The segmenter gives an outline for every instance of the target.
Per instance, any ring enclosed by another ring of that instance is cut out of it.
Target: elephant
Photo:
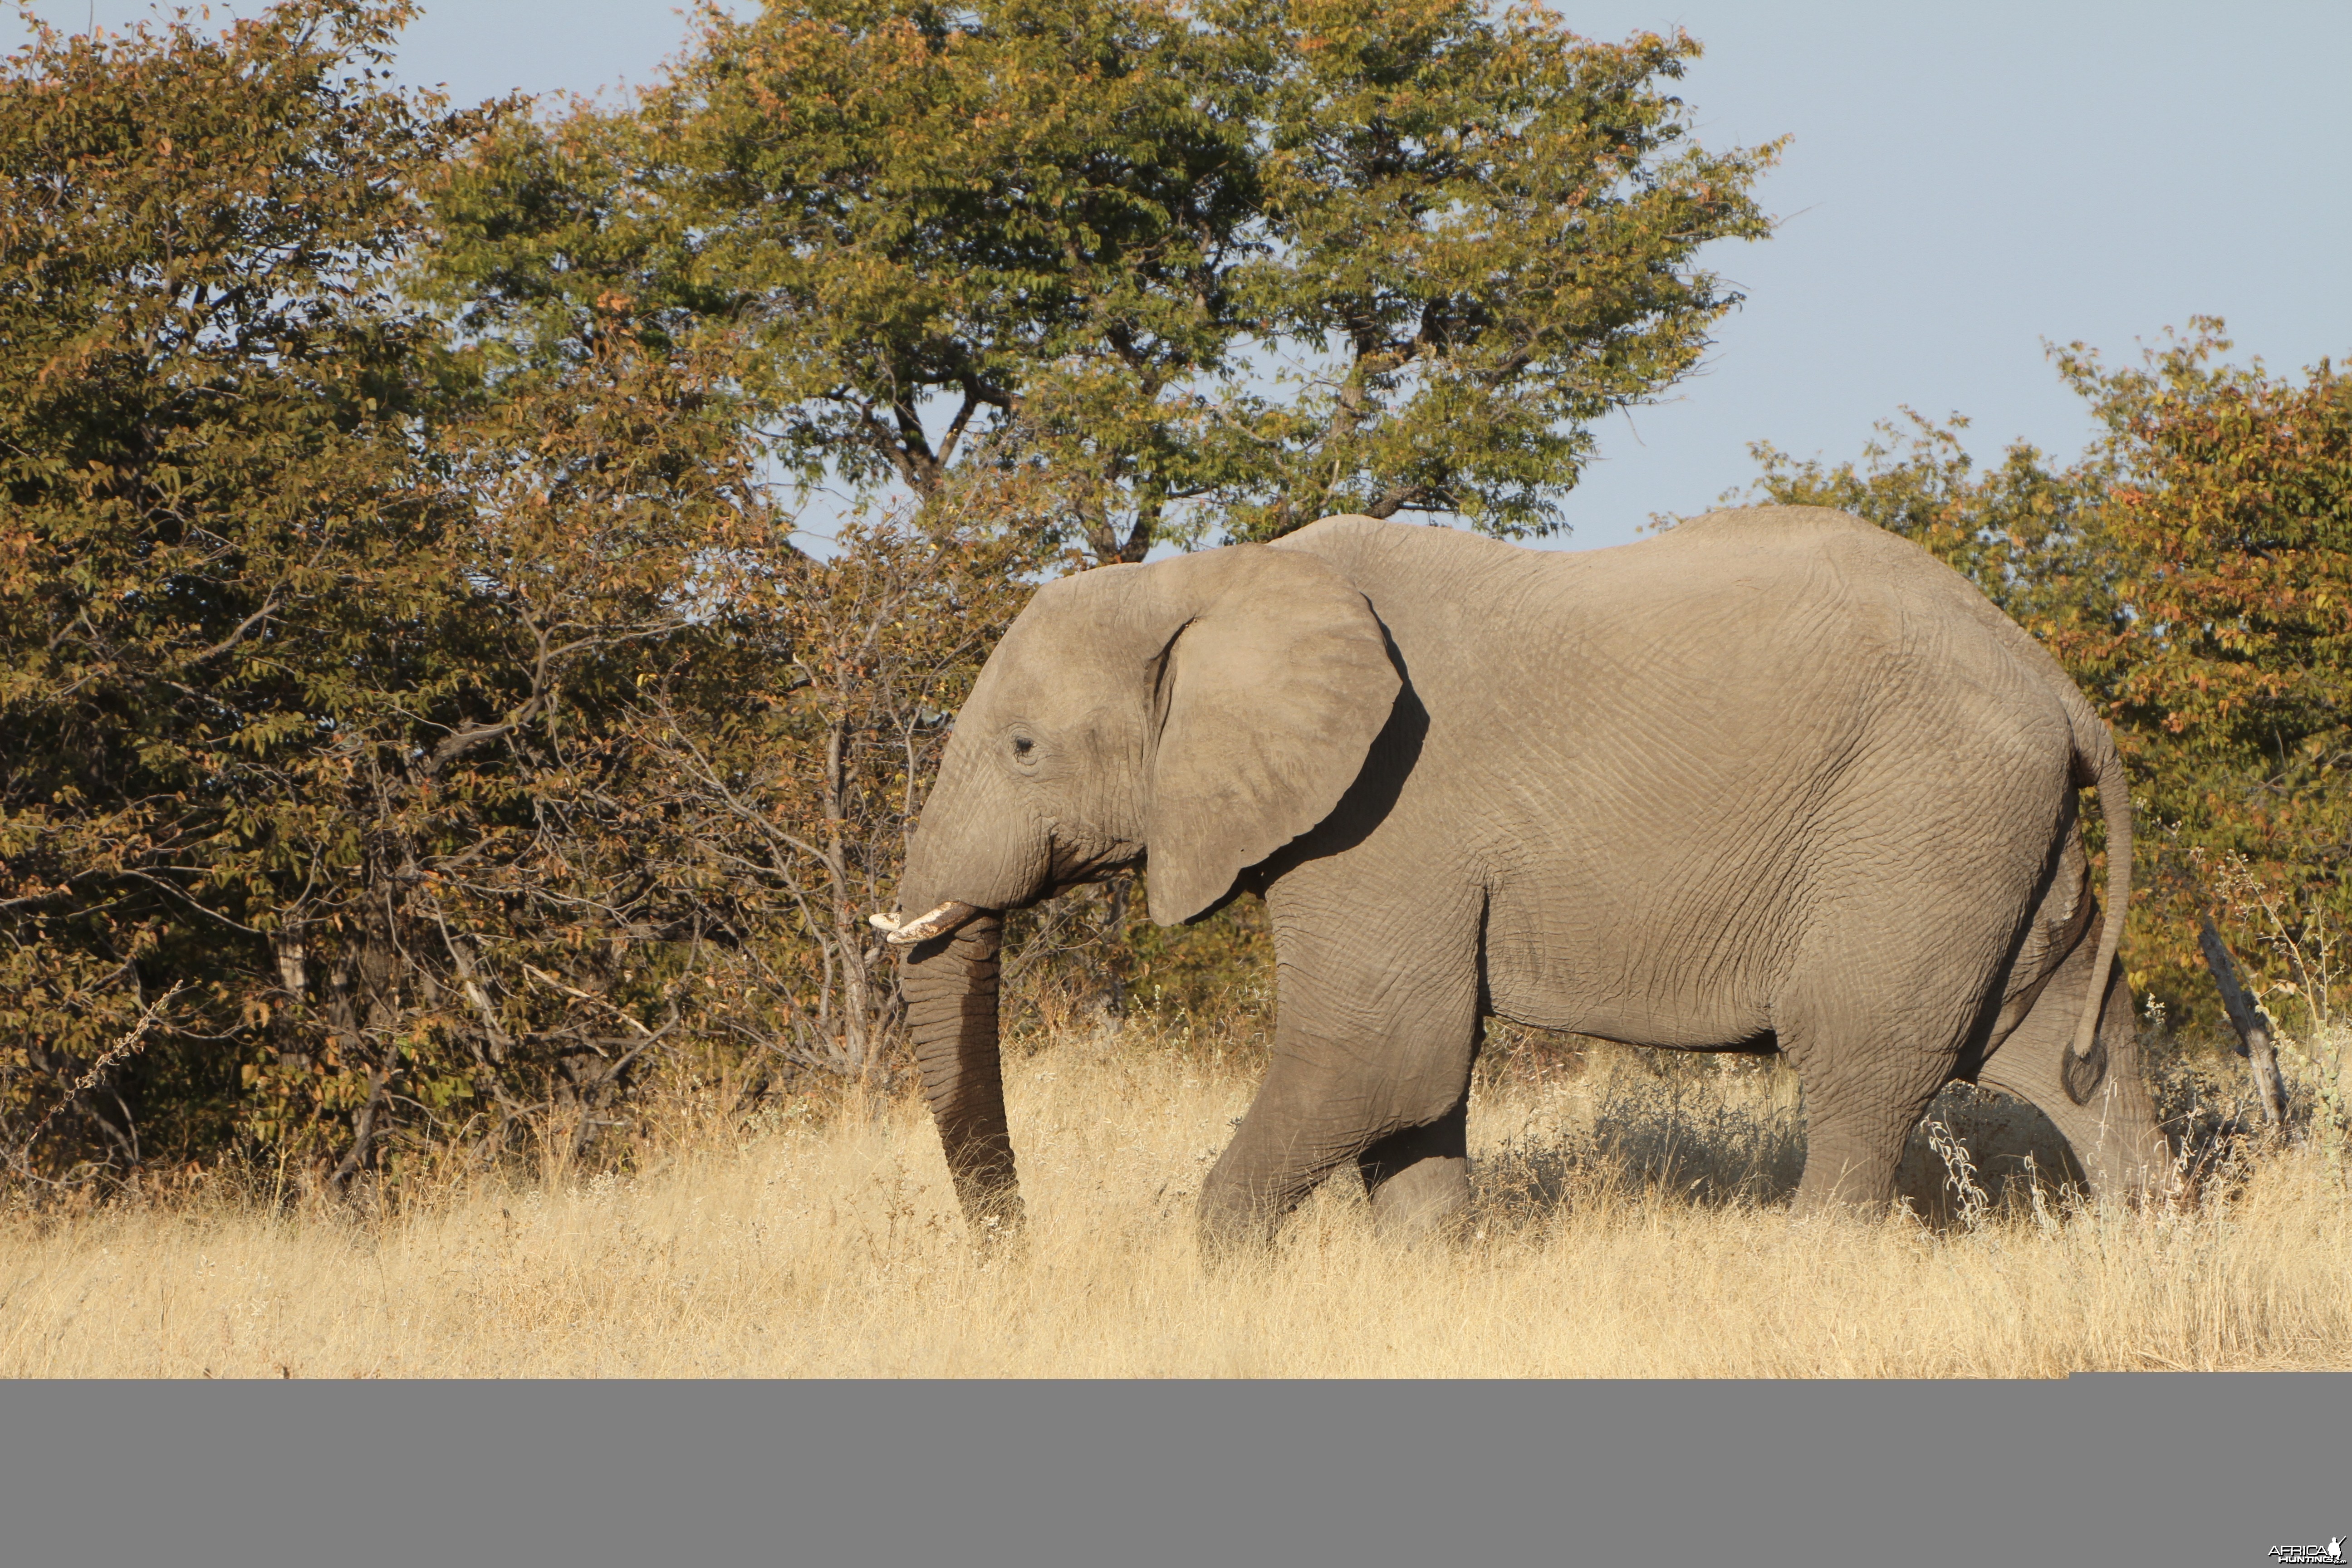
[[[1781,1055],[1800,1076],[1809,1149],[1793,1211],[1884,1211],[1907,1134],[1948,1082],[1971,1079],[2038,1105],[2070,1142],[2097,1194],[2143,1191],[2169,1163],[2138,1068],[2136,1025],[2117,952],[2132,858],[2128,787],[2109,731],[2050,655],[1959,575],[1909,542],[1851,515],[1814,507],[1717,510],[1628,545],[1578,552],[1536,551],[1446,527],[1331,516],[1281,539],[1082,572],[1042,586],[986,660],[955,722],[909,845],[889,931],[922,1082],[965,1215],[984,1233],[1023,1217],[1003,1095],[996,995],[1003,915],[1060,889],[1140,865],[1154,922],[1197,921],[1246,890],[1265,900],[1276,956],[1276,1023],[1266,1075],[1198,1199],[1204,1255],[1265,1243],[1318,1183],[1352,1159],[1380,1228],[1412,1235],[1457,1226],[1469,1201],[1466,1113],[1473,1063],[1489,1016],[1645,1047]],[[2079,789],[2095,787],[2107,830],[2105,920],[2078,828]]]

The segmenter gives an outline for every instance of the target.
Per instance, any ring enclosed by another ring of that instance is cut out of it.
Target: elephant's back
[[[1821,611],[1849,605],[1864,616],[1873,609],[1956,618],[1984,629],[2006,619],[1966,580],[1910,542],[1851,514],[1825,508],[1779,506],[1721,510],[1694,517],[1653,538],[1622,546],[1563,556],[1562,588],[1586,596],[1605,594],[1617,602],[1647,604],[1685,598],[1715,604],[1743,592],[1761,593],[1773,602]]]
[[[1462,710],[1494,708],[1515,714],[1528,734],[1591,721],[1592,707],[1633,692],[1656,714],[1702,715],[1726,748],[1753,757],[1793,745],[1815,752],[1859,743],[1855,731],[1885,720],[1947,731],[1954,743],[2066,752],[2072,744],[2068,708],[2083,700],[2046,651],[1958,574],[1911,542],[1850,514],[1822,508],[1769,507],[1711,512],[1636,543],[1585,552],[1533,551],[1449,529],[1348,518],[1326,519],[1282,542],[1328,558],[1363,590],[1396,641],[1412,683]],[[1682,737],[1660,733],[1659,742],[1679,750]]]
[[[1719,587],[1749,580],[1797,603],[1853,606],[1859,615],[1878,609],[1910,618],[1954,622],[1981,635],[1988,647],[2055,673],[2057,667],[2042,647],[1964,577],[1916,544],[1853,514],[1820,507],[1775,506],[1725,510],[1691,518],[1655,538],[1581,557],[1607,576]]]
[[[1386,617],[1433,610],[1486,628],[1491,637],[1572,637],[1588,622],[1644,622],[1660,641],[1696,641],[1704,627],[1736,624],[1778,610],[1810,619],[1848,611],[1862,636],[1880,616],[1966,623],[2011,655],[2047,656],[1968,582],[1915,544],[1851,514],[1826,508],[1776,506],[1720,510],[1695,517],[1647,540],[1591,551],[1536,551],[1452,529],[1347,516],[1327,518],[1279,542],[1278,547],[1319,554],[1357,583]]]

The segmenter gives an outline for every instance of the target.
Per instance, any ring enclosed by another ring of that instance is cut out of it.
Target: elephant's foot
[[[1358,1159],[1378,1230],[1382,1237],[1406,1241],[1458,1239],[1466,1228],[1471,1197],[1466,1144],[1466,1107],[1460,1107],[1436,1123],[1391,1135],[1372,1144]]]
[[[1317,1170],[1256,1166],[1239,1156],[1239,1140],[1213,1168],[1204,1181],[1199,1203],[1197,1234],[1201,1258],[1213,1268],[1270,1257],[1282,1222],[1306,1197],[1329,1168],[1328,1163]]]
[[[2185,1170],[2161,1131],[2151,1126],[2128,1131],[2091,1126],[2077,1133],[2053,1117],[2053,1121],[2077,1152],[2093,1202],[2102,1204],[2135,1205],[2177,1203],[2189,1196]]]
[[[989,1212],[969,1217],[967,1236],[976,1260],[984,1265],[1025,1263],[1029,1256],[1029,1241],[1023,1202],[1017,1193],[1007,1194],[1004,1202]]]
[[[1001,1162],[951,1169],[956,1192],[973,1242],[985,1247],[1004,1245],[1021,1237],[1025,1226],[1025,1207],[1008,1157]]]
[[[1899,1142],[1893,1152],[1859,1148],[1842,1140],[1823,1141],[1809,1146],[1804,1169],[1791,1209],[1792,1218],[1843,1217],[1874,1219],[1885,1216],[1893,1203],[1900,1152]]]
[[[1383,1177],[1370,1194],[1375,1226],[1381,1237],[1405,1242],[1451,1242],[1465,1233],[1471,1202],[1467,1159],[1460,1156],[1423,1157]],[[1277,1191],[1251,1193],[1245,1188],[1222,1193],[1213,1188],[1204,1192],[1197,1224],[1198,1250],[1205,1266],[1219,1270],[1272,1258],[1282,1221],[1297,1204]]]
[[[1267,1206],[1222,1202],[1204,1191],[1196,1224],[1197,1250],[1202,1266],[1213,1272],[1225,1272],[1271,1258],[1282,1215]]]
[[[1420,1162],[1382,1184],[1370,1195],[1376,1228],[1383,1237],[1407,1242],[1459,1240],[1467,1231],[1471,1194],[1466,1158],[1433,1157]]]

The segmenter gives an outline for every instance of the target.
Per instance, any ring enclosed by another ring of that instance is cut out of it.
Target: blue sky
[[[1573,549],[1633,539],[1653,511],[1695,512],[1753,475],[1746,443],[1761,437],[1798,455],[1851,456],[1898,405],[1971,415],[1980,458],[2019,436],[2070,455],[2088,434],[2082,408],[2044,360],[2042,342],[2086,341],[2117,360],[2196,313],[2225,316],[2239,349],[2283,370],[2352,353],[2352,6],[2336,0],[2212,6],[2158,3],[1792,4],[1612,0],[1560,6],[1575,29],[1600,37],[1683,26],[1707,47],[1683,88],[1703,143],[1795,140],[1761,195],[1783,226],[1768,243],[1725,247],[1708,258],[1748,299],[1721,327],[1706,369],[1650,406],[1600,429],[1602,459],[1566,503]],[[399,57],[402,76],[474,100],[511,89],[581,91],[651,78],[686,33],[672,0],[444,0],[409,32]],[[147,7],[110,0],[37,0],[33,11],[59,26],[122,26]],[[21,25],[0,16],[0,47],[21,41]]]

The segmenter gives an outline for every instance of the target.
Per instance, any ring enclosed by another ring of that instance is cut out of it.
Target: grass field
[[[1370,1235],[1360,1193],[1336,1180],[1294,1221],[1277,1257],[1228,1274],[1204,1275],[1192,1251],[1192,1199],[1251,1088],[1216,1060],[1160,1049],[1131,1026],[1123,1037],[1069,1034],[1007,1068],[1033,1226],[1021,1256],[976,1258],[952,1210],[936,1141],[915,1103],[871,1101],[684,1144],[626,1178],[455,1181],[383,1216],[304,1203],[268,1205],[225,1184],[184,1199],[0,1219],[0,1375],[219,1377],[614,1376],[1615,1376],[2049,1377],[2085,1369],[2293,1369],[2352,1367],[2352,1203],[2343,1175],[2311,1148],[2273,1148],[2239,1157],[2190,1207],[2091,1210],[2028,1180],[2063,1158],[2017,1108],[1952,1090],[1937,1113],[1971,1143],[1989,1208],[1972,1216],[1923,1135],[1906,1158],[1905,1187],[1920,1216],[1793,1224],[1781,1206],[1802,1157],[1794,1081],[1777,1068],[1595,1052],[1581,1071],[1520,1071],[1483,1082],[1472,1114],[1480,1195],[1474,1237],[1457,1247],[1398,1248]]]

